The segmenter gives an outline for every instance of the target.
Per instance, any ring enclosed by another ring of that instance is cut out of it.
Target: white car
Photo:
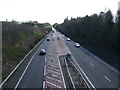
[[[79,43],[75,43],[75,47],[80,47],[80,44]]]
[[[70,38],[67,38],[67,41],[70,41]]]

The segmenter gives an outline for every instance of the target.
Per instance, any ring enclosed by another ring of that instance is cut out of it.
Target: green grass
[[[40,26],[36,27],[24,25],[21,26],[21,25],[14,24],[13,26],[12,22],[8,23],[4,23],[3,34],[4,35],[3,42],[2,50],[3,60],[3,70],[1,71],[3,71],[2,75],[3,73],[3,78],[5,78],[14,68],[24,57],[30,50],[32,46],[33,47],[47,34],[46,31],[47,30],[44,26],[42,27]],[[16,37],[12,36],[17,33],[14,32],[17,32],[18,36],[17,34],[18,37]],[[32,55],[37,48],[30,54]]]
[[[25,35],[21,34],[19,42],[21,42],[25,41],[26,38]]]
[[[3,55],[5,53],[6,56],[13,61],[17,61],[19,58],[23,58],[24,54],[25,56],[26,50],[25,49],[17,46],[8,45],[4,47]]]

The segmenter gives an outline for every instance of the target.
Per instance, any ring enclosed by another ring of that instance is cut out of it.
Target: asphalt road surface
[[[63,34],[64,41],[65,39],[66,44],[71,52],[72,55],[78,64],[85,74],[89,80],[90,83],[96,88],[116,88],[120,87],[120,75],[117,70],[110,66],[106,63],[95,56],[95,57],[88,52],[89,51],[84,50],[84,48],[82,47],[78,47],[80,48],[75,47],[75,42],[71,40],[72,41],[67,41],[65,36]]]
[[[57,32],[53,33],[49,33],[51,34],[47,37],[50,38],[50,41],[45,40],[43,43],[32,58],[31,57],[30,61],[26,67],[23,73],[17,82],[15,86],[15,88],[44,88],[42,87],[49,88],[63,88],[67,87],[65,85],[64,79],[60,65],[59,58],[60,55],[65,55],[67,52],[67,48],[65,42],[64,44],[64,40],[61,40],[61,38],[57,33]],[[42,50],[42,48],[46,50],[46,55],[39,55],[40,51],[41,48]]]
[[[50,46],[50,45],[54,45],[49,43],[52,42],[55,44],[55,49],[57,54],[55,54],[53,56],[56,60],[56,56],[55,55],[58,57],[61,55],[66,55],[69,50],[81,69],[82,69],[88,79],[90,84],[91,84],[96,88],[116,88],[120,87],[119,82],[120,84],[120,74],[110,66],[92,55],[85,50],[81,47],[77,48],[76,46],[75,48],[75,42],[71,41],[67,41],[65,36],[64,35],[60,33],[55,31],[53,36],[49,35],[50,41],[46,41],[46,39],[40,47],[40,49],[43,48],[47,51]],[[28,66],[24,73],[19,80],[16,85],[16,88],[43,88],[44,75],[45,57],[47,55],[39,55],[39,49],[38,51],[32,59],[31,57],[31,61]],[[55,40],[54,43],[51,38],[52,37],[55,35],[55,36],[53,40]],[[63,82],[64,84],[64,80],[60,80]],[[48,57],[47,57],[48,59],[50,58]],[[61,72],[62,74],[62,71]],[[64,86],[65,88],[65,85]]]
[[[31,62],[23,75],[22,77],[21,75],[21,80],[20,78],[15,87],[18,88],[43,88],[44,73],[44,69],[45,59],[45,55],[39,55],[40,49],[44,48],[45,49],[47,50],[49,44],[50,43],[45,40],[42,45],[41,45],[39,49],[35,55],[31,60]],[[50,36],[51,35],[47,36],[50,37]]]

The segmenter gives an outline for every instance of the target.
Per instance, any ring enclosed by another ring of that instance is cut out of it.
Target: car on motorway
[[[40,49],[40,55],[45,55],[46,52],[45,49]]]
[[[50,38],[47,38],[47,41],[50,41]]]
[[[70,41],[70,38],[67,38],[67,41]]]
[[[79,43],[75,43],[75,47],[80,47],[80,44]]]

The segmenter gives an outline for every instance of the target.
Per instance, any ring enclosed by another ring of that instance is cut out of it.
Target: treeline
[[[57,24],[57,23],[53,25],[54,27],[62,33],[69,37],[76,42],[78,42],[84,47],[104,60],[114,66],[117,67],[120,65],[119,51],[119,47],[120,47],[118,39],[119,37],[119,33],[120,31],[117,26],[118,26],[118,23],[115,23],[113,20],[114,17],[113,16],[110,10],[109,9],[106,13],[102,12],[99,15],[95,14],[94,14],[90,16],[87,15],[84,17],[71,18],[69,21],[67,17],[62,24]]]
[[[3,65],[2,69],[3,73],[3,79],[11,72],[9,71],[13,70],[13,69],[31,49],[51,30],[51,26],[48,22],[47,24],[45,23],[39,23],[35,21],[21,23],[16,21],[9,22],[5,21],[3,21],[2,24],[2,49],[3,61]]]

